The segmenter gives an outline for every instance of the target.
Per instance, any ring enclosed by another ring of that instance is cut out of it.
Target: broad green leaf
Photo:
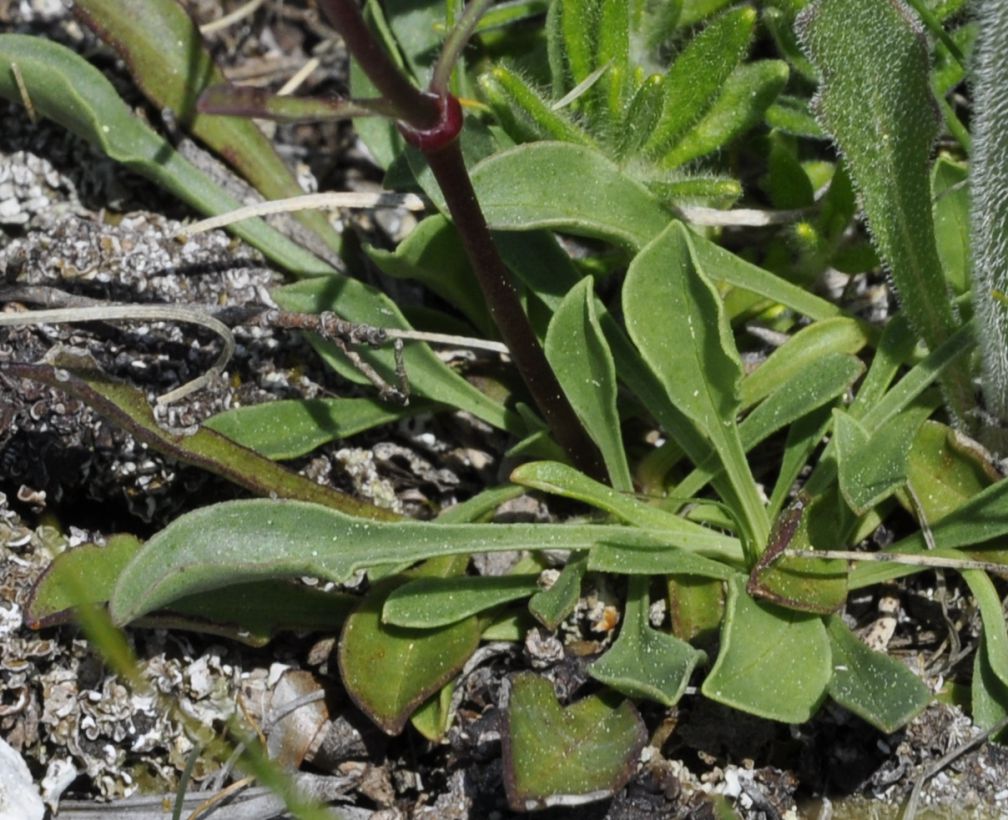
[[[280,306],[288,310],[317,313],[330,310],[345,318],[379,327],[404,328],[409,326],[394,302],[386,296],[349,277],[332,275],[327,277],[310,279],[274,290],[271,294]],[[479,391],[441,361],[427,345],[408,342],[403,355],[406,372],[412,391],[416,394],[469,412],[498,428],[520,430],[520,422],[510,417],[502,406]],[[361,375],[352,369],[336,346],[312,336],[314,345],[329,365],[345,376],[355,381],[362,381]],[[390,345],[383,349],[371,351],[363,349],[357,352],[391,383],[395,384],[397,379],[393,352]]]
[[[505,787],[510,807],[516,811],[530,811],[556,805],[568,806],[602,799],[620,789],[634,773],[639,755],[648,737],[643,721],[629,700],[617,702],[610,694],[589,696],[565,708],[558,704],[550,681],[533,674],[523,673],[513,678],[501,739]]]
[[[601,451],[612,486],[620,492],[631,492],[633,486],[623,445],[620,420],[617,408],[617,381],[613,359],[595,312],[593,278],[587,277],[570,291],[554,313],[545,339],[544,350],[566,396],[589,435]]]
[[[854,635],[838,615],[827,617],[826,622],[831,647],[833,671],[828,690],[832,699],[886,734],[890,734],[901,728],[924,709],[932,697],[929,689],[906,665],[879,652],[872,650]]]
[[[480,630],[475,617],[436,629],[413,629],[383,624],[380,618],[383,604],[393,582],[389,581],[373,588],[362,601],[357,610],[347,618],[338,643],[338,658],[340,673],[348,694],[357,706],[385,732],[392,735],[399,733],[418,706],[459,672],[479,643]]]
[[[542,625],[551,630],[557,629],[562,621],[573,612],[580,596],[581,582],[587,567],[587,555],[581,554],[570,559],[550,588],[538,591],[529,599],[528,610]]]
[[[720,654],[701,688],[705,696],[720,703],[762,717],[789,723],[801,723],[809,719],[821,704],[833,673],[829,640],[821,618],[755,601],[746,594],[744,578],[736,576],[730,583],[726,615],[722,632]]]
[[[676,637],[651,628],[648,621],[649,603],[648,587],[650,582],[648,577],[634,576],[629,579],[629,587],[620,632],[612,647],[589,667],[589,675],[630,697],[649,699],[665,706],[673,706],[681,697],[696,666],[705,660],[705,654]]]
[[[930,178],[932,197],[932,209],[938,254],[942,264],[946,279],[954,292],[961,294],[969,290],[970,258],[969,189],[967,185],[968,171],[964,165],[955,162],[941,155],[932,166]]]
[[[516,550],[585,550],[601,541],[695,550],[694,540],[686,534],[624,526],[541,524],[445,524],[437,522],[409,522],[386,523],[353,518],[315,504],[260,499],[226,502],[187,513],[153,536],[122,573],[110,606],[118,622],[128,622],[183,595],[247,581],[273,578],[310,576],[344,582],[358,570],[385,565],[402,565],[437,556]]]
[[[382,623],[406,627],[429,628],[449,625],[499,605],[529,597],[538,591],[538,575],[521,575],[433,578],[419,578],[406,583],[391,592],[385,602],[382,614]]]
[[[504,66],[497,66],[479,78],[479,85],[487,102],[501,126],[516,143],[540,140],[553,140],[590,146],[594,144],[592,137],[567,116],[563,110],[554,110],[539,92],[525,81],[520,75]]]
[[[907,479],[907,462],[912,443],[925,419],[932,411],[932,406],[918,404],[906,409],[871,434],[861,423],[842,410],[834,409],[834,433],[840,490],[846,502],[856,514],[863,514],[904,485]]]
[[[332,488],[324,486],[284,468],[212,430],[201,428],[191,435],[169,433],[158,425],[144,395],[140,391],[95,370],[93,361],[64,353],[49,365],[9,365],[7,372],[52,386],[77,398],[128,432],[138,441],[177,460],[205,469],[259,495],[314,502],[354,515],[388,520],[398,518],[395,513],[369,504]]]
[[[0,96],[21,105],[21,93],[10,66],[16,64],[35,111],[51,119],[94,145],[113,160],[148,178],[203,214],[216,215],[236,209],[242,204],[225,192],[131,112],[105,77],[82,58],[62,45],[43,38],[17,34],[0,34]],[[260,250],[271,260],[298,275],[329,273],[331,267],[257,218],[233,224],[229,230]]]
[[[670,149],[661,156],[661,164],[667,168],[676,167],[717,150],[761,121],[765,112],[786,85],[789,72],[785,62],[777,60],[763,60],[737,67],[724,84],[720,95],[703,117],[678,139]]]
[[[273,401],[251,406],[235,408],[216,414],[203,423],[203,427],[217,432],[235,442],[273,460],[293,459],[305,454],[330,441],[349,437],[368,429],[434,409],[432,405],[421,401],[413,401],[406,407],[393,407],[371,398],[349,398],[345,399],[298,399]]]
[[[986,651],[986,657],[991,669],[1001,682],[1008,686],[1008,631],[1001,599],[988,574],[982,570],[970,569],[961,571],[962,577],[967,583],[980,610],[984,628],[983,634]]]
[[[743,447],[747,453],[774,433],[843,394],[864,371],[864,366],[856,357],[843,353],[830,353],[822,356],[816,363],[810,363],[790,380],[783,384],[751,412],[739,425],[739,433]],[[673,495],[687,497],[695,495],[718,471],[715,460],[711,458],[693,471],[674,488]]]
[[[693,549],[713,555],[735,558],[742,556],[738,540],[704,527],[672,513],[647,504],[628,494],[622,493],[589,477],[569,466],[558,462],[530,462],[516,468],[511,475],[511,480],[518,484],[587,503],[612,514],[635,526],[664,532],[680,541],[688,541]]]
[[[590,148],[566,143],[536,142],[506,150],[484,160],[471,169],[472,183],[488,223],[492,228],[506,230],[552,228],[612,240],[631,247],[644,245],[665,228],[672,218],[642,185],[624,174],[606,157]]]
[[[848,570],[846,562],[818,557],[814,548],[815,540],[810,536],[811,521],[823,508],[835,518],[836,496],[832,493],[809,502],[801,496],[778,516],[770,536],[768,546],[751,572],[747,588],[748,593],[776,605],[804,612],[827,614],[837,611],[846,601]],[[799,555],[781,555],[785,549],[801,550]],[[835,537],[832,531],[828,535]]]
[[[146,0],[142,14],[136,14],[133,0],[76,0],[73,7],[77,17],[82,20],[123,59],[135,83],[157,109],[170,108],[181,125],[228,162],[268,200],[302,195],[304,191],[271,142],[251,119],[198,113],[195,105],[203,88],[226,81],[224,75],[203,43],[198,26],[177,0]],[[294,216],[313,231],[336,255],[342,252],[342,239],[330,224],[324,211],[298,211]]]
[[[187,596],[175,601],[169,609],[146,617],[140,622],[145,626],[188,630],[221,636],[255,646],[263,646],[283,630],[332,631],[356,604],[356,597],[339,593],[329,593],[297,583],[253,582],[232,586],[212,593]],[[105,604],[109,599],[121,571],[143,545],[132,535],[117,535],[109,538],[106,545],[85,544],[58,554],[32,589],[25,612],[26,622],[33,630],[72,621],[75,608],[88,604]]]
[[[833,136],[858,187],[870,232],[893,278],[908,319],[931,350],[938,348],[957,328],[936,246],[931,210],[928,160],[938,129],[928,77],[930,50],[918,23],[901,3],[866,0],[818,0],[801,13],[797,23],[799,38],[822,76],[816,110],[826,130]],[[952,409],[961,415],[972,406],[972,390],[963,370],[944,379]]]
[[[978,453],[968,448],[955,431],[943,424],[928,420],[921,426],[910,449],[907,468],[909,485],[928,525],[933,525],[954,511],[1000,478],[992,466]]]
[[[858,354],[869,342],[870,338],[863,325],[850,318],[838,317],[819,321],[800,329],[782,345],[773,351],[767,359],[743,379],[740,388],[741,406],[746,409],[752,406],[794,379],[802,380],[800,374],[810,364],[834,353]]]
[[[668,614],[672,633],[684,641],[700,640],[706,642],[713,642],[724,615],[725,599],[725,585],[720,580],[685,574],[675,574],[666,577]]]
[[[678,409],[691,420],[708,439],[724,466],[725,473],[742,507],[737,511],[745,523],[753,550],[758,551],[764,547],[769,527],[734,421],[739,407],[738,388],[742,370],[718,293],[692,262],[685,229],[676,222],[636,256],[628,271],[623,291],[623,307],[628,333]]]
[[[492,338],[496,337],[496,330],[455,228],[443,215],[435,214],[423,220],[392,252],[368,246],[365,253],[385,274],[398,278],[409,278],[420,282],[443,299],[456,307],[485,335]]]
[[[744,6],[727,12],[712,22],[686,46],[669,68],[663,79],[663,107],[658,123],[643,148],[650,157],[663,157],[678,140],[708,109],[722,91],[725,83],[742,58],[748,46],[756,19],[756,11]]]

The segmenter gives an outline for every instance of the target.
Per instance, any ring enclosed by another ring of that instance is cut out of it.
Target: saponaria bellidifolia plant
[[[501,734],[508,799],[516,810],[609,794],[628,781],[647,736],[635,703],[677,704],[692,680],[699,696],[763,718],[804,722],[829,698],[886,732],[918,715],[934,694],[905,664],[861,643],[842,613],[850,591],[936,567],[961,572],[984,618],[971,684],[973,719],[990,728],[1008,715],[1008,636],[994,577],[1004,573],[1008,494],[979,441],[1001,458],[1006,452],[1005,280],[1008,20],[1004,4],[886,0],[775,0],[731,5],[723,0],[540,0],[358,4],[353,0],[318,0],[352,57],[348,100],[287,97],[228,85],[176,0],[153,0],[136,16],[124,0],[78,0],[75,13],[122,57],[141,91],[270,198],[290,195],[297,184],[249,116],[289,121],[354,117],[358,134],[398,190],[424,193],[431,211],[394,251],[366,247],[368,259],[390,276],[413,278],[441,298],[474,336],[503,342],[523,383],[503,402],[481,392],[419,342],[383,343],[410,326],[391,299],[353,277],[359,263],[319,214],[304,214],[317,254],[254,219],[230,225],[295,280],[271,294],[281,309],[244,318],[312,329],[317,354],[348,379],[391,385],[405,375],[415,406],[327,398],[321,415],[292,400],[227,411],[185,439],[161,431],[143,395],[79,361],[8,365],[8,371],[59,386],[113,417],[150,445],[248,486],[262,498],[196,508],[147,540],[57,558],[28,613],[40,625],[66,617],[76,600],[58,592],[60,573],[87,571],[89,593],[121,626],[172,608],[176,619],[240,621],[223,589],[253,590],[273,620],[241,634],[264,643],[278,628],[319,627],[316,591],[272,581],[307,576],[342,582],[364,569],[371,585],[362,599],[334,594],[326,628],[339,631],[339,670],[350,697],[387,733],[414,728],[437,741],[453,719],[446,694],[482,638],[520,639],[531,623],[553,631],[575,608],[584,582],[605,574],[626,580],[619,635],[587,667],[602,691],[563,705],[535,674],[515,676]],[[426,522],[408,520],[302,479],[275,462],[307,453],[334,437],[323,417],[358,431],[410,412],[426,401],[467,412],[514,437],[525,460],[506,482]],[[99,72],[55,42],[0,34],[0,94],[66,126],[207,215],[230,211],[237,204],[126,107]],[[826,272],[842,272],[854,284],[882,269],[893,285],[901,309],[875,323],[815,291]],[[568,524],[484,524],[500,502],[529,490],[577,500],[597,513]],[[470,555],[501,550],[527,551],[507,575],[471,575]],[[917,523],[882,554],[861,546],[904,509]],[[755,369],[741,365],[749,329],[777,344]],[[570,554],[554,584],[539,588],[546,549]],[[963,82],[973,95],[970,128],[960,121]],[[660,431],[660,445],[643,446],[641,428]],[[666,620],[655,626],[648,613],[661,600]]]

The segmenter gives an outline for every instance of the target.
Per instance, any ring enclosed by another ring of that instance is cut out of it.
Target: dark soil
[[[160,804],[145,807],[140,795],[170,793],[193,761],[186,812],[238,777],[198,751],[199,743],[157,699],[132,692],[108,671],[72,625],[32,633],[23,623],[29,592],[53,554],[124,531],[146,537],[186,510],[244,494],[224,480],[161,457],[77,401],[45,386],[0,373],[0,738],[23,762],[46,804],[63,818],[108,800],[108,816],[169,817]],[[129,630],[144,676],[180,709],[213,730],[238,713],[265,729],[272,754],[296,768],[302,790],[340,806],[344,818],[510,818],[502,783],[499,724],[511,674],[532,669],[552,680],[561,699],[572,700],[592,691],[584,654],[574,649],[587,635],[603,647],[609,638],[592,631],[592,612],[613,593],[601,579],[557,635],[534,629],[522,644],[485,644],[456,685],[457,716],[442,743],[427,742],[410,727],[399,737],[385,737],[348,701],[331,656],[333,636],[284,636],[262,649],[179,631]],[[808,725],[784,726],[730,711],[689,693],[675,710],[640,704],[651,737],[631,782],[610,800],[540,812],[540,818],[714,818],[728,806],[744,817],[891,817],[927,772],[919,806],[938,816],[1005,816],[1008,809],[1008,750],[985,741],[933,772],[935,761],[980,734],[958,707],[936,702],[904,730],[888,737],[831,703]],[[283,279],[258,253],[217,231],[181,244],[174,237],[187,210],[50,123],[30,123],[21,108],[0,102],[0,256],[6,312],[38,307],[38,295],[52,292],[127,303],[260,304]],[[509,466],[502,455],[513,442],[462,415],[424,416],[327,445],[291,465],[308,476],[414,516],[427,517],[501,480]],[[979,622],[967,596],[938,576],[919,576],[914,585],[888,588],[851,600],[846,616],[876,645],[903,659],[938,692],[967,679]],[[216,354],[216,341],[188,327],[151,323],[0,328],[0,363],[37,361],[59,344],[85,351],[107,372],[155,396],[204,371]],[[367,394],[328,371],[296,333],[260,328],[237,330],[239,345],[224,381],[173,406],[162,423],[186,429],[222,409],[280,398]],[[342,52],[305,1],[269,2],[247,21],[212,38],[223,65],[273,81],[287,77],[312,54],[322,58],[314,90],[339,89],[345,68]],[[346,127],[279,128],[276,137],[285,154],[324,188],[373,189],[381,176]],[[143,106],[117,62],[67,17],[59,1],[0,2],[0,27],[50,37],[88,54],[134,105]],[[414,222],[410,213],[344,214],[366,240],[390,247]],[[277,797],[252,787],[214,817],[284,817]],[[500,512],[511,520],[557,520],[565,511],[525,496]],[[0,756],[0,820],[25,816],[3,806],[3,784],[17,783],[18,769]],[[296,721],[273,721],[285,703],[315,693]],[[221,15],[218,0],[189,3],[202,21]],[[391,283],[400,301],[419,298],[400,283]]]

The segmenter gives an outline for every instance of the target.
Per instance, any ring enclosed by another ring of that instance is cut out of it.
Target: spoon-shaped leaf
[[[617,791],[632,775],[647,738],[646,727],[630,701],[617,702],[610,694],[589,696],[567,707],[559,706],[550,681],[524,672],[513,679],[502,735],[505,786],[509,804],[515,811],[529,811],[556,805],[569,806],[601,799]]]

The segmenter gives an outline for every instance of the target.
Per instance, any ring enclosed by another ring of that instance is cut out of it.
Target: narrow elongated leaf
[[[770,719],[791,723],[800,723],[809,719],[822,702],[832,675],[830,644],[821,618],[755,601],[746,594],[744,579],[737,577],[731,581],[719,656],[702,686],[702,692],[706,697],[732,707]]]
[[[663,167],[673,168],[709,153],[725,145],[761,121],[766,111],[786,85],[789,75],[787,64],[778,60],[763,60],[738,67],[724,84],[721,94],[713,105],[700,120],[687,131],[661,159]]]
[[[434,409],[433,405],[416,400],[406,407],[393,407],[371,398],[351,398],[347,399],[302,399],[274,401],[246,407],[239,407],[216,414],[203,423],[203,427],[215,431],[237,443],[273,460],[293,459],[310,452],[325,443],[354,435],[377,426]]]
[[[409,278],[420,282],[450,304],[456,306],[483,334],[495,338],[496,330],[463,249],[456,229],[443,215],[436,214],[425,219],[391,252],[373,247],[366,247],[367,256],[386,274],[398,278]]]
[[[406,583],[392,591],[386,600],[382,612],[382,623],[405,627],[430,628],[448,625],[502,604],[528,597],[538,591],[538,575],[521,575],[433,578],[420,578]]]
[[[986,647],[986,657],[991,669],[1001,682],[1008,686],[1008,632],[1000,597],[988,574],[981,570],[970,569],[962,572],[963,579],[967,582],[980,610],[984,626],[984,640]]]
[[[911,445],[923,421],[932,411],[932,406],[925,404],[910,407],[871,434],[857,421],[841,410],[834,409],[834,426],[840,491],[854,513],[862,514],[889,496],[907,482],[907,460]]]
[[[176,600],[169,610],[146,616],[140,623],[145,626],[188,630],[221,636],[253,646],[263,646],[282,630],[333,630],[357,603],[356,597],[340,593],[329,593],[298,583],[280,583],[269,581],[235,585],[209,594],[196,594]],[[142,543],[130,534],[109,537],[107,545],[85,544],[57,555],[33,588],[25,612],[26,622],[33,630],[73,621],[76,606],[107,603],[122,569],[142,547]]]
[[[478,645],[480,630],[475,617],[436,629],[410,629],[381,623],[382,605],[389,592],[390,583],[382,584],[371,590],[354,613],[346,620],[338,645],[338,657],[340,673],[348,693],[358,707],[388,734],[398,734],[417,707],[459,672]]]
[[[756,16],[755,9],[744,6],[727,12],[712,22],[684,48],[663,78],[664,101],[659,121],[645,145],[645,150],[650,156],[659,157],[664,156],[681,135],[703,115],[721,92],[725,82],[743,57],[751,38]]]
[[[182,126],[225,159],[267,199],[280,199],[305,193],[296,178],[269,140],[251,119],[197,113],[196,103],[202,89],[226,79],[203,42],[197,25],[177,0],[146,0],[142,14],[135,13],[135,4],[129,0],[75,0],[75,14],[120,55],[139,88],[158,109],[170,108]],[[321,211],[301,211],[294,216],[312,230],[337,254],[342,251],[342,240]]]
[[[734,419],[739,407],[738,389],[741,367],[718,293],[692,263],[684,227],[675,223],[638,254],[630,266],[623,291],[623,306],[628,332],[668,394],[672,403],[700,429],[717,453],[741,506],[739,513],[743,518],[754,550],[762,550],[770,527],[748,466]]]
[[[969,288],[970,263],[969,190],[966,184],[968,173],[967,168],[943,156],[935,161],[931,171],[932,208],[938,254],[948,283],[956,293],[965,293]]]
[[[127,622],[186,594],[258,579],[310,576],[343,582],[360,569],[385,565],[400,566],[436,556],[528,549],[533,550],[561,549],[586,550],[600,541],[695,549],[690,537],[659,530],[607,525],[477,524],[445,524],[434,522],[385,523],[353,518],[314,504],[267,500],[245,500],[218,504],[183,515],[150,539],[122,573],[110,606],[118,622]]]
[[[671,218],[644,186],[625,175],[605,156],[589,148],[566,143],[536,142],[503,151],[477,164],[471,171],[473,186],[491,228],[507,230],[538,228],[556,228],[615,241],[628,246],[642,246],[663,230]]]
[[[859,189],[870,232],[891,274],[910,322],[933,351],[957,328],[936,246],[931,210],[928,160],[937,132],[937,117],[928,78],[929,47],[917,19],[900,0],[820,0],[807,7],[797,19],[799,39],[822,76],[816,104],[818,116],[838,146]],[[946,383],[953,409],[960,414],[972,407],[972,390],[964,373]]]
[[[279,305],[288,310],[317,313],[329,310],[352,320],[381,327],[408,328],[408,324],[394,302],[386,296],[351,278],[332,275],[327,277],[310,279],[275,290],[272,294]],[[413,393],[465,410],[499,428],[524,432],[524,426],[500,405],[479,391],[446,365],[424,344],[411,343],[406,345],[403,358]],[[381,350],[359,350],[360,354],[390,383],[395,384],[397,380],[393,350],[389,347]],[[361,375],[352,368],[335,346],[315,338],[313,344],[330,366],[352,380],[362,381]]]
[[[90,142],[112,159],[145,176],[203,214],[215,215],[236,209],[242,204],[225,192],[131,112],[105,77],[82,58],[62,45],[42,38],[16,34],[0,34],[0,95],[17,104],[22,104],[21,92],[10,65],[16,64],[35,111],[51,119]],[[331,267],[257,218],[233,224],[229,230],[259,249],[274,262],[297,274],[318,274],[331,272]]]
[[[649,578],[636,575],[630,579],[622,626],[615,642],[606,653],[589,667],[589,674],[594,678],[631,697],[649,699],[667,706],[673,706],[681,697],[696,666],[706,658],[705,654],[676,637],[651,628],[648,622],[649,599],[648,592]]]
[[[551,682],[533,674],[523,673],[513,679],[502,735],[505,786],[511,809],[524,812],[559,805],[569,806],[601,799],[617,791],[632,775],[647,738],[646,727],[630,701],[616,702],[611,695],[592,695],[564,708],[558,705]]]
[[[528,142],[538,140],[554,140],[591,146],[595,142],[585,131],[571,120],[563,110],[554,110],[539,92],[525,81],[521,76],[504,66],[497,66],[479,78],[479,86],[498,121],[514,142]]]
[[[637,527],[664,531],[682,540],[688,540],[696,551],[733,558],[742,556],[738,540],[704,527],[672,513],[647,504],[628,494],[621,493],[560,462],[531,462],[520,466],[511,473],[511,480],[515,483],[581,501],[606,511]]]
[[[589,552],[588,569],[592,571],[608,572],[627,575],[661,575],[680,574],[722,580],[726,580],[736,574],[729,564],[713,560],[700,554],[678,549],[656,550],[624,543],[601,541]]]
[[[983,729],[990,729],[1008,717],[1008,686],[994,673],[989,661],[986,643],[982,636],[975,655],[971,688],[971,715],[975,723]],[[996,742],[1003,743],[1005,733],[1001,732],[993,738]]]
[[[601,452],[613,487],[622,492],[631,492],[633,487],[622,439],[620,420],[617,408],[617,382],[613,358],[595,312],[593,278],[587,277],[568,293],[557,309],[550,323],[544,346],[545,353],[567,397],[586,430]]]
[[[302,500],[321,504],[354,515],[388,520],[398,518],[395,513],[358,500],[353,497],[292,472],[208,429],[202,428],[191,435],[179,435],[167,432],[159,426],[145,397],[137,390],[95,370],[93,361],[64,354],[51,365],[7,365],[7,371],[15,375],[48,384],[80,399],[101,414],[126,430],[139,441],[171,457],[207,470],[259,495]]]
[[[853,634],[840,617],[834,615],[825,619],[831,647],[833,672],[828,691],[832,699],[887,734],[895,732],[923,710],[932,698],[929,688],[902,663],[868,647]]]

